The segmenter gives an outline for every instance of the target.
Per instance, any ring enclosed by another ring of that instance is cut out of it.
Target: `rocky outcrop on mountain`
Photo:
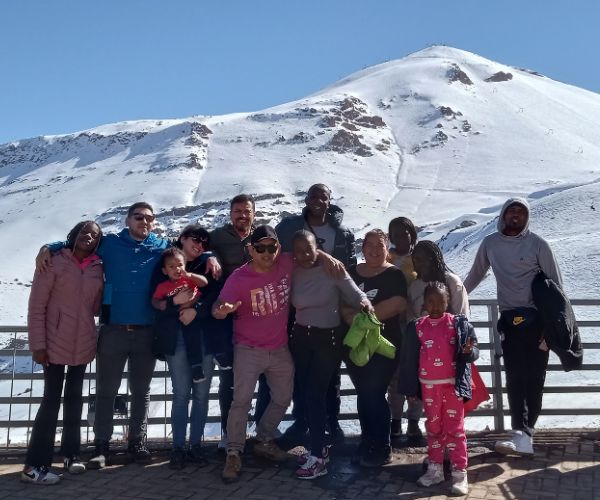
[[[500,82],[512,80],[514,74],[510,73],[511,72],[506,73],[502,71],[498,71],[489,77],[484,80],[486,82]]]
[[[378,129],[388,127],[381,116],[369,114],[367,104],[356,97],[350,96],[329,109],[326,116],[320,122],[321,127],[335,130],[328,142],[318,150],[323,151],[334,151],[338,153],[351,153],[363,157],[373,156],[372,147],[363,141],[363,135],[359,133],[361,129]],[[389,149],[390,141],[386,139],[386,142],[381,142],[374,147],[380,151]]]
[[[455,82],[459,82],[468,85],[473,85],[472,81],[469,77],[457,64],[453,63],[450,67],[447,72],[448,81],[451,83]]]

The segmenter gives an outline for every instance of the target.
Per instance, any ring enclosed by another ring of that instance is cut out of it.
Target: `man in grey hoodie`
[[[543,339],[543,327],[533,302],[531,286],[534,278],[540,270],[562,287],[562,280],[559,268],[549,244],[541,237],[529,230],[530,209],[527,200],[520,198],[511,198],[505,202],[498,220],[498,231],[485,237],[481,244],[464,284],[468,293],[475,289],[484,278],[490,266],[497,281],[497,294],[500,313],[499,330],[501,334],[509,405],[511,417],[512,436],[510,440],[496,442],[496,452],[507,454],[533,455],[533,431],[542,406],[542,396],[548,360],[548,349]]]

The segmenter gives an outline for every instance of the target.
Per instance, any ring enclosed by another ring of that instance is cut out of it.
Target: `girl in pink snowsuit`
[[[443,462],[446,447],[452,466],[452,494],[467,495],[468,487],[466,470],[467,466],[467,451],[464,427],[464,402],[471,398],[471,362],[478,358],[477,340],[473,328],[463,316],[457,316],[446,312],[449,294],[445,284],[440,282],[432,282],[425,289],[424,301],[425,309],[429,314],[417,320],[409,326],[406,342],[403,346],[405,356],[414,358],[416,353],[411,344],[418,350],[418,382],[427,420],[425,425],[427,433],[429,463],[427,472],[416,482],[423,486],[430,486],[444,481]],[[416,397],[419,389],[415,379],[414,375],[406,374],[406,378],[415,381],[411,386],[411,380],[404,380],[405,394],[411,398]],[[408,365],[416,368],[414,361]],[[400,381],[403,371],[401,367]]]

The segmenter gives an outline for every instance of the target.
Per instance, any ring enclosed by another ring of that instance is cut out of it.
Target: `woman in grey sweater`
[[[310,437],[310,451],[299,458],[300,466],[295,475],[301,479],[312,479],[327,474],[328,449],[324,447],[326,416],[326,395],[330,380],[341,359],[342,351],[342,339],[346,328],[341,327],[340,306],[341,299],[357,308],[372,310],[372,306],[366,296],[355,284],[346,271],[342,278],[335,279],[327,273],[317,261],[317,247],[314,234],[304,229],[295,233],[293,240],[293,251],[296,264],[293,275],[291,301],[296,310],[295,321],[290,333],[290,349],[294,360],[296,372],[296,385],[295,390],[298,400],[307,408]]]

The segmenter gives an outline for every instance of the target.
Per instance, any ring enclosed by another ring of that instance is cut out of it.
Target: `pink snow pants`
[[[463,470],[467,468],[467,453],[466,438],[464,428],[464,404],[463,399],[456,396],[453,384],[427,384],[421,383],[423,407],[427,419],[425,426],[427,431],[428,451],[429,461],[435,463],[443,463],[445,447],[447,447],[450,460],[455,470]]]

